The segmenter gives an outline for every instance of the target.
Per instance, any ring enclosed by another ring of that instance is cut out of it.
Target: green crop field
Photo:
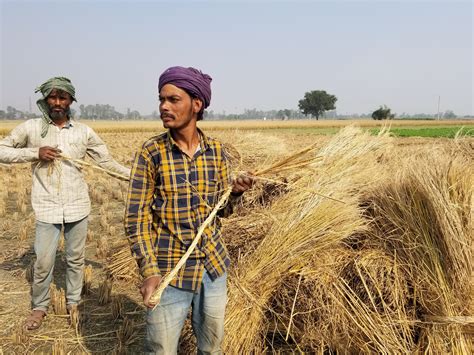
[[[402,127],[392,128],[391,131],[394,136],[401,137],[425,137],[438,138],[442,137],[447,138],[454,138],[458,134],[465,136],[474,137],[474,126],[457,126],[435,127],[426,126],[424,127]],[[375,134],[379,132],[379,129],[371,129],[371,132]]]

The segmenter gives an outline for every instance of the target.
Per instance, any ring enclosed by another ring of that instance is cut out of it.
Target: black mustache
[[[163,113],[160,115],[161,119],[168,117],[173,119],[175,118],[174,115],[166,113]]]

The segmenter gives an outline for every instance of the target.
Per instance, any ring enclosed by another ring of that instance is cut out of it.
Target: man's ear
[[[197,98],[193,98],[192,103],[193,112],[197,114],[198,113],[200,112],[203,106],[203,103],[201,99]]]

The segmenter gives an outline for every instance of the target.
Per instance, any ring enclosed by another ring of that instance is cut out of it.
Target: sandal
[[[46,312],[39,310],[33,310],[32,312],[27,318],[25,322],[25,329],[28,330],[33,330],[37,329],[41,326],[42,322],[46,315]]]

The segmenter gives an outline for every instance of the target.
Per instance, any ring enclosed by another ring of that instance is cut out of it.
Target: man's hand
[[[143,298],[143,301],[146,307],[150,308],[154,308],[155,304],[150,304],[149,301],[152,294],[159,285],[161,282],[161,276],[156,275],[158,276],[152,276],[144,280],[141,287],[140,288],[140,292]]]
[[[250,173],[245,173],[247,174],[243,174],[238,177],[233,181],[232,192],[233,195],[240,195],[252,187],[254,180],[251,175],[253,175]]]
[[[51,161],[59,157],[61,150],[53,147],[48,146],[44,146],[39,148],[39,159],[43,161]]]

